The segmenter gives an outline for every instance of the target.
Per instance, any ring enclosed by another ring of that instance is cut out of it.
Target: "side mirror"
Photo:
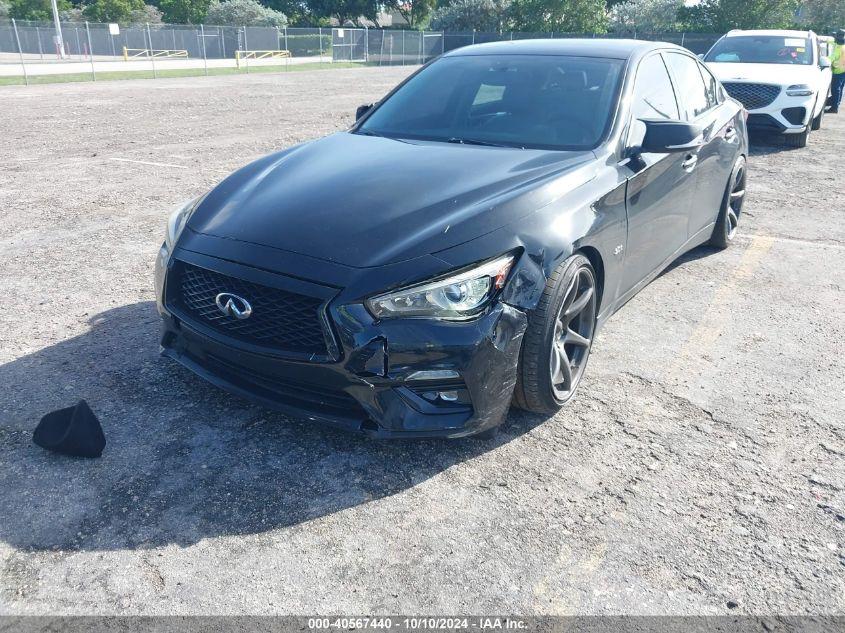
[[[702,136],[703,132],[703,127],[691,123],[674,120],[649,120],[641,119],[647,128],[640,149],[640,153],[677,153],[691,151],[701,146],[703,142]]]
[[[831,61],[829,57],[823,56],[819,58],[819,67],[822,69],[826,69],[831,68]]]
[[[356,109],[355,120],[359,120],[369,112],[372,108],[374,104],[370,104],[362,105]]]

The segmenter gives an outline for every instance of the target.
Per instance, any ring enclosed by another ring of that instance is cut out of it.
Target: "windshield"
[[[609,125],[615,106],[619,81],[623,64],[622,60],[560,56],[486,55],[445,57],[420,71],[379,107],[355,132],[393,137],[460,143],[551,149],[591,149],[597,146]]]
[[[813,61],[812,45],[810,39],[802,37],[764,36],[737,36],[724,38],[715,44],[706,56],[705,61],[720,63],[751,63],[811,65]]]

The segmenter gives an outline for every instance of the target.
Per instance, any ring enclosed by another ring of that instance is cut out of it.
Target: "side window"
[[[818,46],[818,53],[819,57],[830,57],[832,54],[832,50],[830,49],[829,42],[820,40]]]
[[[640,145],[645,134],[645,126],[639,119],[679,119],[679,110],[672,84],[662,57],[658,54],[654,54],[642,61],[638,67],[632,99],[632,112],[631,127],[628,140],[628,147],[634,147]]]
[[[698,68],[698,61],[686,55],[678,53],[666,53],[667,63],[672,73],[676,88],[681,101],[683,116],[687,121],[692,121],[712,107],[708,95],[708,89]]]
[[[719,84],[715,78],[703,64],[698,63],[697,65],[705,83],[709,106],[710,107],[714,107],[723,101]]]

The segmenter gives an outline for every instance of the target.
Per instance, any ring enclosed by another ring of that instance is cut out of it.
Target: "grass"
[[[366,67],[369,64],[352,62],[314,62],[301,64],[262,66],[253,66],[249,68],[249,74],[270,73],[280,73],[327,69]],[[29,80],[29,85],[40,84],[79,82],[92,82],[91,72],[49,75],[30,75]],[[150,69],[139,71],[105,71],[96,73],[96,81],[107,81],[141,79],[154,79],[153,73]],[[202,68],[188,68],[184,69],[163,69],[156,72],[157,78],[170,78],[204,76],[207,72]],[[208,68],[208,76],[247,74],[247,68]],[[9,85],[25,85],[24,76],[0,76],[0,86]]]

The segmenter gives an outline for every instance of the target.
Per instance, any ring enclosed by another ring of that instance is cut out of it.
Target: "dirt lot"
[[[612,318],[597,342],[578,400],[551,420],[514,412],[496,441],[380,443],[285,418],[228,396],[158,355],[158,319],[153,305],[152,264],[170,207],[209,188],[232,169],[272,150],[346,127],[357,105],[380,97],[407,72],[396,68],[304,72],[295,74],[4,88],[0,92],[0,255],[0,613],[446,613],[842,613],[845,609],[845,327],[845,175],[832,169],[845,150],[845,115],[829,116],[806,150],[787,150],[776,142],[757,141],[751,160],[750,196],[738,243],[724,253],[700,249],[684,257]],[[103,421],[109,444],[100,460],[81,461],[53,456],[31,445],[31,433],[41,414],[85,397]]]

